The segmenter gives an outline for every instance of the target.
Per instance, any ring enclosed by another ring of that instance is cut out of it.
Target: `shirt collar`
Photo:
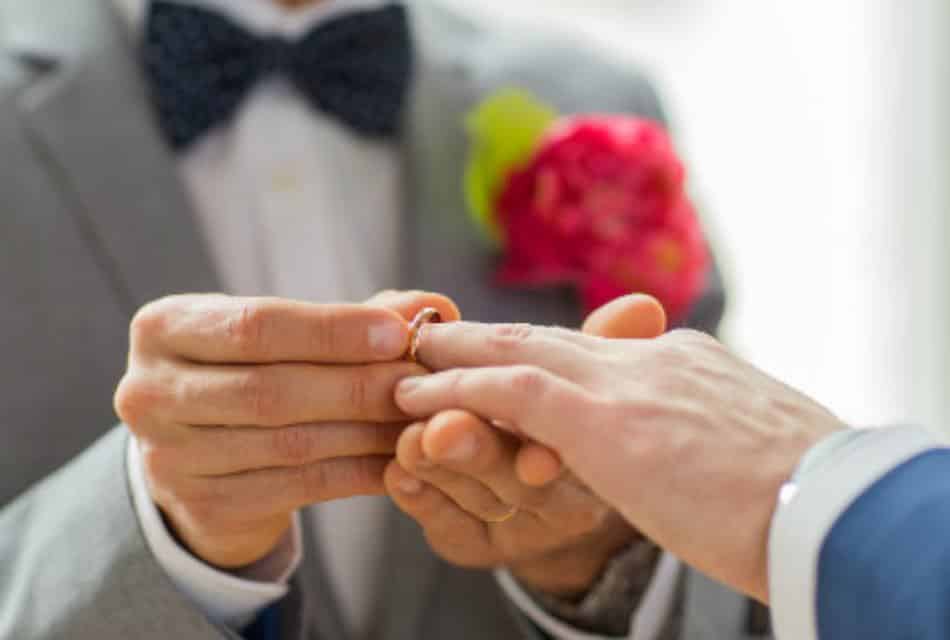
[[[272,0],[166,0],[205,8],[223,14],[253,33],[261,35],[281,35],[292,39],[300,36],[322,22],[327,21],[343,13],[354,11],[379,8],[388,4],[393,4],[393,0],[323,0],[312,7],[295,10],[284,8]],[[137,33],[141,32],[149,0],[112,0],[131,29]]]

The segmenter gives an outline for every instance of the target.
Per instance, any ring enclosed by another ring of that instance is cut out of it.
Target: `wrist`
[[[768,502],[759,527],[756,547],[758,552],[755,563],[757,569],[753,579],[745,590],[755,599],[765,604],[769,604],[768,583],[768,545],[775,516],[782,503],[792,498],[797,491],[797,480],[805,473],[826,458],[829,453],[837,448],[838,444],[846,442],[858,432],[832,416],[828,415],[825,420],[814,420],[815,428],[794,441],[790,440],[783,443],[784,452],[781,463],[776,467],[773,480],[769,485],[767,498]]]
[[[639,632],[650,638],[678,637],[676,630],[682,620],[683,588],[682,572],[677,561],[670,556],[664,556],[658,547],[644,539],[628,546],[612,557],[602,573],[584,596],[570,600],[529,589],[533,600],[550,615],[576,629],[601,636],[628,637],[631,631],[635,612],[644,612],[645,626],[654,628],[652,633],[640,627]]]
[[[160,506],[159,510],[167,529],[175,541],[197,559],[216,569],[228,572],[238,573],[264,560],[277,549],[290,532],[294,522],[294,513],[278,516],[249,530],[227,534],[210,536],[196,533],[180,524]]]
[[[611,559],[635,542],[644,538],[621,518],[617,516],[602,530],[578,543],[562,547],[552,552],[526,562],[513,564],[507,568],[520,582],[533,591],[568,601],[582,599],[599,580]]]

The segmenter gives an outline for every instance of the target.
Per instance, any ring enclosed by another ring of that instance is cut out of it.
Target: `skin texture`
[[[436,414],[428,424],[412,424],[394,402],[395,386],[400,379],[429,372],[421,366],[403,360],[409,341],[408,322],[422,307],[435,307],[448,323],[459,320],[459,311],[451,301],[435,294],[386,292],[363,305],[317,305],[276,299],[194,295],[165,298],[144,307],[132,321],[129,367],[115,394],[115,409],[137,438],[150,493],[181,542],[205,562],[228,570],[246,566],[269,554],[288,531],[295,510],[310,504],[358,495],[390,494],[424,528],[435,550],[454,563],[474,567],[508,566],[531,586],[562,595],[584,591],[610,556],[637,535],[628,524],[572,476],[561,474],[560,459],[549,449],[496,430],[469,413],[459,411]],[[587,330],[650,337],[662,331],[662,313],[651,299],[639,299],[591,317]],[[506,524],[488,524],[506,514],[511,503],[523,510]],[[472,459],[458,457],[458,443],[465,443]],[[519,473],[541,480],[533,485],[520,481]],[[419,486],[416,492],[405,490],[412,480]]]
[[[572,474],[563,474],[559,457],[549,449],[497,429],[470,412],[450,409],[409,427],[398,441],[397,458],[386,470],[386,487],[398,505],[421,524],[432,548],[450,563],[472,568],[508,567],[517,577],[535,589],[569,598],[586,592],[601,573],[606,561],[640,535]],[[666,324],[662,308],[653,299],[641,296],[625,299],[592,315],[583,330],[601,335],[652,338],[661,334]],[[517,515],[501,523],[515,506]]]
[[[676,331],[652,340],[609,340],[556,329],[518,325],[498,326],[458,323],[427,327],[419,354],[421,362],[440,373],[402,381],[397,390],[397,404],[408,414],[423,417],[460,409],[492,420],[508,432],[539,442],[557,452],[574,475],[647,537],[705,573],[763,601],[767,601],[767,537],[779,490],[810,446],[844,425],[825,408],[738,358],[711,337],[691,331]]]
[[[400,360],[408,345],[408,320],[423,307],[435,306],[447,320],[460,317],[454,304],[442,296],[420,293],[385,293],[362,305],[317,305],[273,299],[199,295],[169,297],[145,306],[132,321],[128,368],[115,394],[115,410],[137,438],[150,492],[180,540],[197,556],[222,569],[244,567],[266,556],[286,534],[294,511],[309,504],[358,495],[382,494],[384,473],[407,419],[393,402],[393,387],[400,378],[425,372],[420,366]]]

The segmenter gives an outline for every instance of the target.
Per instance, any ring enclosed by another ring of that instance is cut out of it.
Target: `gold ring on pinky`
[[[419,311],[409,326],[409,333],[410,339],[409,344],[408,359],[413,362],[418,362],[417,356],[421,343],[422,328],[428,324],[441,322],[441,315],[437,309],[430,307],[426,307]]]
[[[507,522],[511,520],[520,513],[520,508],[514,505],[507,513],[500,517],[492,519],[485,519],[486,522],[490,524],[502,524]]]

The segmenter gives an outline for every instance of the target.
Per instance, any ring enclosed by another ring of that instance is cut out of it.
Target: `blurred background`
[[[551,23],[616,50],[642,66],[657,83],[673,118],[678,143],[692,170],[692,188],[702,205],[733,295],[723,337],[764,369],[817,396],[853,424],[868,425],[909,421],[950,430],[950,66],[950,3],[945,0],[566,0],[482,0],[478,4],[447,0],[485,16],[537,24],[539,12]]]

